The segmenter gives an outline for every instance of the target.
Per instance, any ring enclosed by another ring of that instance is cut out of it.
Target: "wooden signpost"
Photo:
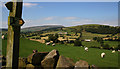
[[[15,68],[16,69],[18,68],[18,64],[19,54],[19,46],[20,32],[21,27],[24,23],[24,22],[21,17],[22,17],[22,9],[23,1],[21,0],[14,0],[10,2],[8,2],[5,4],[8,10],[10,10],[10,12],[8,18],[8,29],[7,44],[7,48],[6,63],[6,67],[11,67],[13,69]]]

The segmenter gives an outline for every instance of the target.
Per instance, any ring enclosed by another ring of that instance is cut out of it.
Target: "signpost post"
[[[10,2],[8,2],[5,4],[8,10],[10,10],[10,12],[8,18],[8,28],[7,43],[7,48],[6,63],[6,67],[11,67],[13,69],[15,68],[16,69],[18,68],[18,64],[19,54],[19,46],[20,32],[21,27],[24,23],[24,22],[21,17],[22,17],[22,10],[23,0],[14,0]]]

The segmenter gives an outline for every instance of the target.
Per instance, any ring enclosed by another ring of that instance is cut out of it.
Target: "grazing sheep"
[[[88,47],[85,47],[85,51],[88,51]]]
[[[115,53],[115,50],[113,50],[112,53]]]
[[[2,39],[4,39],[4,35],[2,35]]]
[[[105,53],[103,53],[105,52],[101,53],[101,57],[104,58],[105,57]]]
[[[95,65],[92,65],[91,68],[94,69],[95,67]]]
[[[50,42],[47,42],[46,45],[50,45]]]
[[[55,46],[55,43],[53,43],[52,46]]]
[[[117,51],[120,52],[120,50]]]
[[[37,53],[37,50],[33,50],[33,53]]]

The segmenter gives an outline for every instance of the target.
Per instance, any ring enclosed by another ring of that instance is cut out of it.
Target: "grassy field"
[[[93,39],[95,37],[106,37],[108,35],[112,35],[110,34],[99,34],[87,32],[83,31],[85,32],[82,32],[82,39]],[[52,34],[53,34],[61,32],[68,32],[68,34],[76,34],[73,32],[71,32],[67,30],[68,31],[58,31],[48,32],[41,35]],[[80,36],[67,36],[67,35],[64,37],[69,37],[74,38],[74,37],[78,38]],[[78,34],[80,34],[79,32]]]
[[[20,57],[26,57],[30,55],[31,53],[32,55],[32,50],[35,49],[36,49],[40,52],[48,52],[54,49],[57,49],[61,55],[72,58],[74,61],[75,62],[81,59],[86,61],[91,65],[93,64],[99,67],[117,67],[118,65],[118,52],[114,53],[114,54],[110,52],[112,51],[108,50],[98,49],[93,48],[89,48],[89,51],[87,52],[85,52],[83,47],[78,47],[66,45],[62,45],[62,44],[54,46],[54,47],[50,45],[46,46],[45,44],[41,44],[41,43],[35,41],[31,41],[26,39],[21,39],[20,42]],[[5,55],[6,55],[6,50],[7,42],[8,41],[4,40],[2,42],[2,54]],[[100,54],[103,52],[107,53],[106,54],[105,58],[102,59],[100,56]]]
[[[100,47],[101,46],[100,43],[99,43],[96,41],[87,42],[83,41],[82,43],[84,46],[91,47],[91,46]],[[118,45],[118,41],[104,41],[104,44],[107,44],[111,47],[117,47]]]
[[[107,35],[111,35],[109,34],[99,34],[87,32],[82,32],[82,36],[83,34],[82,38],[85,39],[92,39],[94,37],[106,37]]]

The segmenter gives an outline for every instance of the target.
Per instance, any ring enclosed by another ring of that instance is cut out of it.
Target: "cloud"
[[[77,19],[77,17],[66,17],[63,19],[68,20]]]
[[[41,24],[44,25],[63,25],[61,24],[57,24],[50,23],[46,24]]]
[[[94,21],[90,19],[81,19],[78,21],[73,21],[70,23],[75,24],[87,23],[93,23]]]
[[[28,7],[37,6],[39,4],[35,3],[23,3],[23,6]]]
[[[44,18],[44,20],[53,20],[54,17],[46,17],[48,18]]]

